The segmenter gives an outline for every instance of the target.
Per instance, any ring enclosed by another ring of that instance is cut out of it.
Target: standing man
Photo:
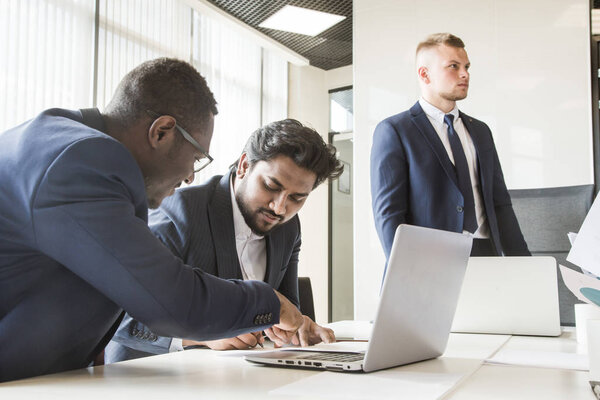
[[[289,299],[295,305],[299,307],[297,270],[301,241],[299,212],[311,191],[328,178],[337,177],[344,168],[336,158],[334,147],[326,144],[317,132],[292,118],[268,124],[254,132],[249,139],[240,158],[227,175],[212,177],[206,184],[180,189],[149,216],[149,225],[154,234],[188,265],[198,266],[203,271],[222,278],[264,281]],[[106,362],[113,362],[181,349],[183,345],[202,345],[219,350],[251,348],[262,342],[262,332],[250,333],[227,339],[199,343],[168,337],[159,337],[142,324],[127,315],[106,350]],[[303,316],[304,322],[293,341],[304,346],[324,341],[331,342],[335,340],[334,332],[318,325],[307,316]]]
[[[376,226],[386,257],[389,257],[396,227],[403,223],[457,232],[472,232],[475,238],[471,255],[530,255],[514,213],[490,130],[486,124],[467,115],[458,110],[456,101],[467,98],[470,62],[461,39],[449,33],[432,34],[418,45],[416,53],[417,73],[422,96],[411,109],[383,120],[376,126],[371,154],[371,181],[372,203]]]
[[[191,65],[182,61],[163,58],[143,63],[124,76],[104,114],[95,109],[75,110],[50,109],[29,121],[0,135],[0,381],[9,380],[85,367],[101,352],[119,324],[123,308],[159,334],[202,340],[230,337],[275,326],[269,333],[277,343],[289,342],[304,320],[295,306],[265,283],[257,281],[225,281],[186,265],[172,254],[147,227],[148,207],[155,208],[184,181],[192,181],[195,173],[208,163],[216,103],[205,81]]]

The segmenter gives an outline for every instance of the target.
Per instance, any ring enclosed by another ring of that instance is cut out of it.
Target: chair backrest
[[[311,282],[309,277],[298,277],[298,284],[299,296],[300,310],[303,315],[306,315],[315,321],[315,316],[313,296]]]
[[[577,270],[579,269],[566,261],[566,257],[571,247],[567,236],[567,232],[578,232],[592,203],[594,195],[594,185],[532,189],[510,190],[513,207],[529,249],[533,255],[545,255],[555,257],[558,263]],[[559,273],[559,298],[561,321],[562,325],[574,325],[574,312],[573,305],[579,302],[572,293],[568,290]]]

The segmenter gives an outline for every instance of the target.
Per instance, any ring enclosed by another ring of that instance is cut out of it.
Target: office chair
[[[547,256],[554,256],[558,263],[575,270],[581,270],[565,260],[571,247],[567,235],[568,231],[577,233],[592,203],[594,195],[594,185],[577,186],[531,189],[509,190],[514,210],[524,236],[532,255]],[[557,269],[558,278],[560,314],[561,326],[574,326],[575,320],[573,305],[580,302],[565,285],[560,274]]]
[[[311,282],[309,277],[298,277],[298,286],[299,296],[300,310],[303,315],[306,315],[315,321],[315,316],[313,296]]]

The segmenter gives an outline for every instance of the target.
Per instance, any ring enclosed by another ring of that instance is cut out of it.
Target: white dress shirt
[[[425,99],[421,98],[419,103],[435,130],[443,144],[451,161],[454,165],[454,159],[448,136],[448,128],[444,121],[444,116],[451,113],[454,117],[454,128],[460,139],[468,165],[471,183],[473,191],[476,219],[478,224],[478,228],[474,234],[474,238],[489,238],[490,234],[480,189],[476,149],[471,138],[466,129],[460,117],[459,111],[456,105],[449,113],[445,113],[429,103]]]
[[[234,189],[234,182],[232,177],[230,188],[236,244],[237,252],[242,274],[244,280],[255,280],[264,281],[266,273],[266,264],[267,260],[266,247],[266,241],[264,237],[254,233],[246,223],[242,215],[235,198]]]

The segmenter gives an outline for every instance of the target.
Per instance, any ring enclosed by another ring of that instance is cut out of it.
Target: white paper
[[[394,399],[427,400],[437,399],[457,384],[463,375],[458,374],[422,373],[394,370],[384,370],[366,374],[326,372],[321,372],[295,382],[270,391],[269,395],[288,396],[301,396],[305,398],[340,399]]]
[[[445,353],[441,356],[448,358],[464,358],[482,360],[490,357],[510,339],[511,335],[483,334],[451,333],[448,342]]]
[[[588,271],[597,276],[600,276],[600,196],[597,196],[584,221],[577,235],[577,237],[567,257],[568,261]]]
[[[563,280],[565,284],[574,295],[580,300],[586,303],[600,306],[600,280],[594,277],[585,275],[575,271],[562,265],[559,265]]]
[[[575,241],[577,237],[577,233],[571,232],[570,231],[567,235],[571,246],[573,246]]]
[[[501,350],[492,358],[485,360],[487,364],[500,364],[539,367],[561,369],[577,370],[588,371],[589,365],[587,354],[568,353],[558,352],[526,351],[522,350]]]

